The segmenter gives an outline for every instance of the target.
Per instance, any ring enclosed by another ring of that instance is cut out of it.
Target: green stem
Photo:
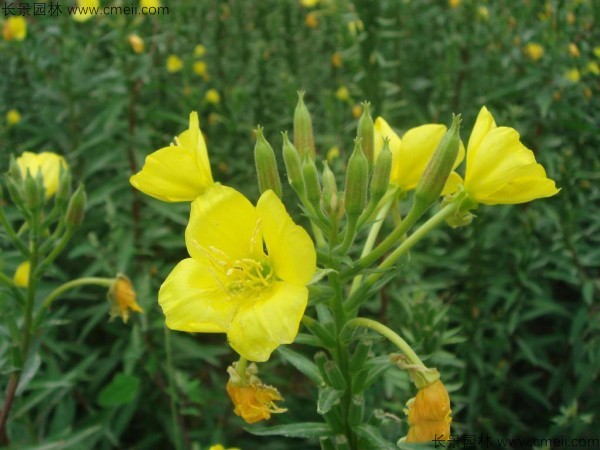
[[[173,433],[173,437],[176,450],[181,450],[182,446],[181,431],[178,425],[177,410],[177,394],[176,390],[172,356],[170,333],[169,329],[165,325],[164,329],[165,337],[165,345],[167,364],[167,373],[169,385],[169,393],[171,414]]]
[[[358,224],[358,219],[355,217],[348,217],[345,229],[345,233],[343,242],[337,247],[333,250],[340,253],[345,254],[349,250],[351,246],[354,241],[356,235]]]
[[[407,358],[412,364],[425,367],[424,365],[419,357],[405,340],[392,330],[384,325],[374,320],[363,318],[356,318],[349,320],[346,324],[346,328],[356,328],[360,327],[375,331],[385,337],[397,347]]]
[[[48,255],[40,265],[39,270],[42,270],[52,263],[59,255],[63,251],[70,239],[73,235],[75,230],[69,227],[63,235],[60,240],[49,255]]]
[[[108,288],[114,284],[115,278],[86,277],[85,277],[83,278],[76,279],[63,284],[51,292],[46,298],[42,304],[41,309],[48,309],[51,305],[55,299],[63,293],[69,290],[80,286],[87,285],[94,285],[103,286]]]

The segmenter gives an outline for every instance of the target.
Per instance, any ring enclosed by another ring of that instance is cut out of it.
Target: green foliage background
[[[595,1],[463,1],[454,9],[442,0],[323,0],[316,7],[306,8],[294,0],[208,0],[172,2],[165,16],[100,15],[80,24],[67,15],[29,17],[27,38],[22,42],[1,42],[0,113],[16,108],[23,116],[18,125],[0,124],[0,170],[6,170],[10,153],[53,151],[65,155],[76,179],[85,183],[89,198],[85,224],[44,283],[48,291],[70,278],[127,273],[132,279],[145,314],[134,316],[127,325],[109,320],[104,291],[92,288],[72,292],[57,302],[26,368],[30,381],[23,388],[12,411],[11,434],[15,449],[171,448],[179,438],[184,448],[203,449],[217,442],[246,449],[318,448],[316,442],[254,436],[246,432],[225,394],[226,368],[235,358],[222,335],[192,335],[167,331],[157,300],[158,288],[177,261],[186,256],[183,237],[189,204],[163,204],[133,191],[127,180],[149,153],[167,144],[186,127],[190,110],[199,111],[215,179],[242,190],[255,201],[258,193],[252,161],[253,129],[260,123],[275,149],[281,146],[280,130],[290,130],[297,89],[306,89],[321,159],[335,145],[342,155],[332,164],[341,176],[356,131],[352,108],[365,99],[399,131],[427,122],[449,122],[452,112],[463,112],[465,141],[480,106],[487,105],[499,123],[515,127],[562,190],[558,196],[531,204],[480,208],[471,227],[438,230],[414,250],[395,283],[368,304],[369,313],[398,331],[441,372],[451,392],[455,434],[507,437],[596,437],[600,396],[596,386],[600,369],[600,189],[599,78],[588,65],[600,61],[597,53],[599,6]],[[320,420],[314,402],[317,389],[278,352],[261,370],[263,379],[283,392],[289,412],[272,420],[273,424]],[[368,405],[389,412],[379,427],[393,442],[407,432],[402,406],[414,393],[404,373],[387,370],[369,392]],[[0,385],[10,367],[8,330],[0,324]],[[16,252],[0,240],[2,270],[10,276],[19,262]],[[533,62],[522,50],[529,41],[543,45],[544,57]],[[166,60],[171,53],[182,57],[185,66],[180,73],[167,73]],[[134,54],[126,38],[133,32],[145,39],[145,53]],[[20,314],[0,289],[0,314]],[[209,80],[195,74],[191,66],[200,59],[207,63]],[[211,104],[203,97],[209,88],[220,92],[220,104]],[[298,342],[289,348],[311,357],[311,348]],[[378,356],[394,350],[382,342],[375,344]],[[569,81],[564,74],[577,67],[581,80]],[[193,55],[197,43],[207,48],[201,59]],[[341,101],[335,94],[344,85],[350,97]],[[580,57],[568,53],[569,42],[578,46]],[[337,51],[343,64],[337,68],[330,59]],[[307,26],[307,14],[317,19],[316,28]],[[295,202],[289,189],[285,200],[293,210]]]

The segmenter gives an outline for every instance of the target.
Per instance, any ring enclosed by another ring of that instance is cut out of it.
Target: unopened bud
[[[36,210],[40,207],[42,203],[40,193],[40,187],[41,189],[43,198],[43,184],[28,171],[27,172],[24,182],[24,202],[27,208],[32,211]]]
[[[274,152],[271,146],[264,137],[263,128],[259,126],[256,131],[257,138],[254,152],[255,162],[260,194],[271,189],[280,199],[282,196],[282,189],[275,156]]]
[[[60,168],[60,173],[58,189],[57,190],[55,200],[58,204],[65,204],[68,200],[71,195],[71,175],[69,170],[65,167],[61,165]]]
[[[415,204],[414,206],[424,211],[435,202],[439,199],[448,178],[452,170],[459,151],[460,141],[460,130],[461,114],[453,116],[452,126],[443,136],[417,185],[415,193]]]
[[[324,368],[326,373],[326,377],[332,387],[342,390],[346,389],[346,381],[343,374],[341,370],[336,362],[332,360],[329,360],[325,363]]]
[[[372,167],[374,162],[374,123],[370,111],[370,102],[362,102],[363,110],[358,123],[357,136],[362,139],[361,143],[361,147],[368,161],[370,167]]]
[[[86,203],[86,194],[82,184],[80,184],[74,193],[71,197],[68,205],[65,219],[65,223],[69,226],[74,227],[78,226],[82,223],[84,215]]]
[[[327,161],[323,161],[323,166],[324,166],[322,175],[323,185],[322,194],[323,192],[322,200],[324,208],[326,211],[330,212],[336,209],[337,201],[337,186],[334,174],[329,167]]]
[[[368,162],[361,148],[361,141],[358,137],[355,141],[354,151],[349,159],[346,177],[345,192],[345,203],[346,213],[348,217],[358,217],[363,211],[366,204],[368,184]]]
[[[314,160],[307,155],[304,159],[302,169],[306,195],[310,203],[314,206],[318,206],[320,201],[321,194],[321,190],[316,166]]]
[[[283,146],[282,151],[284,163],[286,170],[289,183],[294,190],[298,193],[304,192],[304,184],[302,172],[302,163],[297,150],[294,145],[289,139],[286,132],[282,133],[283,137]]]
[[[370,202],[377,204],[387,191],[389,184],[392,166],[392,154],[389,145],[389,139],[385,138],[384,141],[383,146],[376,160],[372,175],[370,186]]]
[[[315,160],[315,148],[311,117],[303,99],[304,95],[304,91],[298,91],[298,102],[294,114],[294,143],[302,158],[307,154],[309,154],[311,159]]]
[[[351,400],[350,405],[348,412],[348,423],[351,427],[355,427],[359,426],[362,422],[364,417],[365,405],[365,400],[363,394],[353,395]]]

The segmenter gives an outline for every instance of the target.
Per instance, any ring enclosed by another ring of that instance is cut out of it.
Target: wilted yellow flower
[[[315,7],[319,2],[319,0],[300,0],[300,3],[303,7],[308,8]]]
[[[358,104],[355,104],[352,108],[352,114],[355,119],[359,119],[361,117],[363,109],[362,105]]]
[[[239,375],[234,366],[228,368],[230,379],[226,387],[228,394],[234,405],[234,413],[244,419],[247,423],[251,424],[270,419],[271,415],[286,412],[286,409],[278,407],[275,402],[284,400],[276,388],[263,384],[256,374],[258,370],[255,364],[252,364],[246,369],[244,379]]]
[[[329,161],[330,162],[339,157],[340,153],[340,151],[339,147],[335,146],[328,149],[326,157],[328,162]]]
[[[17,268],[14,273],[13,280],[16,286],[20,287],[27,288],[29,284],[30,266],[30,261],[23,261]]]
[[[92,16],[96,15],[94,8],[99,8],[99,0],[77,0],[77,6],[79,7],[72,16],[75,21],[82,22],[89,20]]]
[[[140,7],[145,8],[156,8],[160,7],[161,3],[160,0],[140,0]]]
[[[195,46],[194,52],[194,56],[197,57],[202,57],[206,53],[206,49],[204,45],[200,44],[199,44]]]
[[[465,179],[464,184],[465,190],[469,197],[479,203],[490,205],[499,204],[514,204],[527,202],[539,198],[552,196],[560,191],[555,187],[555,182],[547,177],[544,168],[536,162],[534,154],[520,142],[520,137],[517,131],[508,127],[497,127],[492,115],[484,105],[480,111],[470,136],[467,148]]]
[[[21,114],[15,109],[10,109],[6,114],[6,121],[9,127],[17,124],[21,121]]]
[[[136,294],[132,284],[128,277],[122,274],[118,274],[112,286],[109,288],[108,297],[110,304],[110,319],[112,320],[116,317],[121,317],[124,323],[127,323],[131,311],[144,313],[143,309],[136,303]]]
[[[485,21],[489,20],[490,13],[489,12],[488,8],[482,5],[481,5],[477,7],[477,16],[481,19]]]
[[[341,101],[346,101],[350,98],[350,94],[348,88],[345,86],[340,86],[335,93],[336,98]]]
[[[580,81],[581,76],[580,72],[577,68],[573,68],[564,73],[564,78],[568,81],[569,81],[573,83],[576,83]]]
[[[54,195],[58,188],[60,176],[60,168],[67,169],[67,165],[63,157],[57,154],[50,152],[43,152],[38,154],[29,152],[24,152],[16,161],[21,174],[24,179],[29,171],[32,177],[36,177],[38,172],[41,171],[45,192],[45,198],[47,199]]]
[[[206,145],[200,128],[197,112],[191,112],[189,122],[189,128],[178,136],[170,146],[162,148],[147,156],[142,170],[130,178],[130,182],[134,187],[148,195],[163,201],[172,202],[191,202],[203,193],[213,182]]]
[[[278,197],[270,190],[263,192],[255,208],[240,192],[216,183],[192,204],[190,219],[186,231],[186,246],[191,257],[180,262],[166,279],[159,291],[159,302],[166,317],[166,324],[171,329],[190,332],[226,333],[230,346],[245,359],[253,361],[265,361],[279,345],[293,342],[298,331],[299,324],[307,304],[308,294],[307,285],[316,270],[316,254],[312,240],[304,229],[294,223]]]
[[[3,39],[7,41],[15,40],[18,41],[23,41],[27,34],[27,22],[23,16],[13,16],[15,17],[10,17],[4,22],[3,29]]]
[[[334,52],[331,57],[331,62],[334,67],[339,68],[342,66],[342,58],[340,52]]]
[[[144,52],[145,46],[144,42],[141,37],[136,34],[130,34],[128,37],[128,41],[131,47],[135,53],[139,54],[143,52]]]
[[[305,24],[309,27],[313,29],[317,28],[319,23],[316,12],[310,12],[306,15],[305,20]]]
[[[590,62],[589,62],[586,67],[587,72],[592,74],[595,75],[600,75],[600,66],[594,61]]]
[[[168,72],[172,73],[176,73],[182,70],[183,66],[183,62],[179,56],[172,54],[168,56],[166,64],[167,70]]]
[[[450,399],[446,389],[440,379],[427,386],[420,389],[415,397],[407,402],[408,412],[408,420],[410,427],[406,439],[406,443],[419,443],[435,441],[450,440],[450,424],[452,420],[451,416]]]
[[[575,58],[579,58],[580,56],[580,52],[577,46],[573,43],[569,43],[568,49],[569,55]]]
[[[216,104],[220,103],[220,96],[219,92],[215,89],[209,89],[206,93],[204,97],[204,98],[208,103],[217,105]]]
[[[448,3],[451,8],[456,8],[461,5],[461,0],[448,0]]]
[[[206,75],[207,71],[207,64],[203,61],[196,61],[193,66],[193,70],[197,75],[202,76]]]
[[[415,189],[438,144],[448,129],[444,124],[428,124],[410,129],[400,138],[382,117],[378,117],[375,122],[375,160],[383,146],[383,138],[389,138],[389,147],[392,153],[392,170],[390,176],[390,183],[395,185],[405,192]],[[451,172],[443,192],[443,196],[454,192],[461,181],[460,176],[455,172]],[[455,169],[464,158],[465,150],[461,141],[458,155],[454,167]]]
[[[528,57],[533,61],[537,61],[542,57],[544,53],[544,47],[537,43],[529,42],[523,49],[524,54]]]

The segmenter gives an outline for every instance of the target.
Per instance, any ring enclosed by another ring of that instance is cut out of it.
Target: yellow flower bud
[[[135,53],[139,54],[144,52],[145,46],[144,42],[141,37],[136,34],[132,34],[128,36],[128,41],[131,47]]]
[[[342,101],[346,101],[350,98],[350,94],[348,89],[346,86],[342,86],[335,91],[335,96],[338,100]]]
[[[332,161],[340,156],[340,151],[339,147],[335,146],[332,147],[328,149],[326,157],[328,162],[332,162]]]
[[[207,72],[207,64],[203,61],[196,61],[193,66],[193,69],[194,73],[200,76],[204,76]]]
[[[214,105],[219,104],[221,99],[220,96],[219,92],[215,89],[209,89],[206,93],[204,98],[206,102],[207,102]]]
[[[21,121],[21,114],[15,109],[10,109],[6,114],[6,120],[7,124],[9,127],[17,124]]]
[[[310,12],[306,15],[305,20],[305,24],[310,28],[315,29],[318,27],[319,23],[316,12]]]
[[[144,313],[143,309],[137,304],[135,291],[129,278],[122,274],[118,274],[108,292],[108,299],[111,305],[110,310],[110,320],[113,320],[117,316],[121,317],[124,323],[127,323],[131,311]]]
[[[181,71],[183,67],[183,62],[179,56],[173,54],[168,56],[166,63],[166,67],[168,72],[171,73],[176,73]]]
[[[15,17],[10,17],[4,22],[3,29],[3,39],[7,41],[15,40],[18,41],[23,41],[27,34],[27,22],[23,16],[13,16]]]
[[[580,52],[577,46],[573,43],[569,43],[568,49],[569,55],[575,58],[579,58],[580,56]]]
[[[23,261],[17,268],[14,273],[13,280],[16,286],[20,287],[27,288],[29,284],[30,266],[30,261]]]
[[[362,114],[362,106],[359,104],[357,104],[352,107],[352,114],[355,119],[359,119]]]

